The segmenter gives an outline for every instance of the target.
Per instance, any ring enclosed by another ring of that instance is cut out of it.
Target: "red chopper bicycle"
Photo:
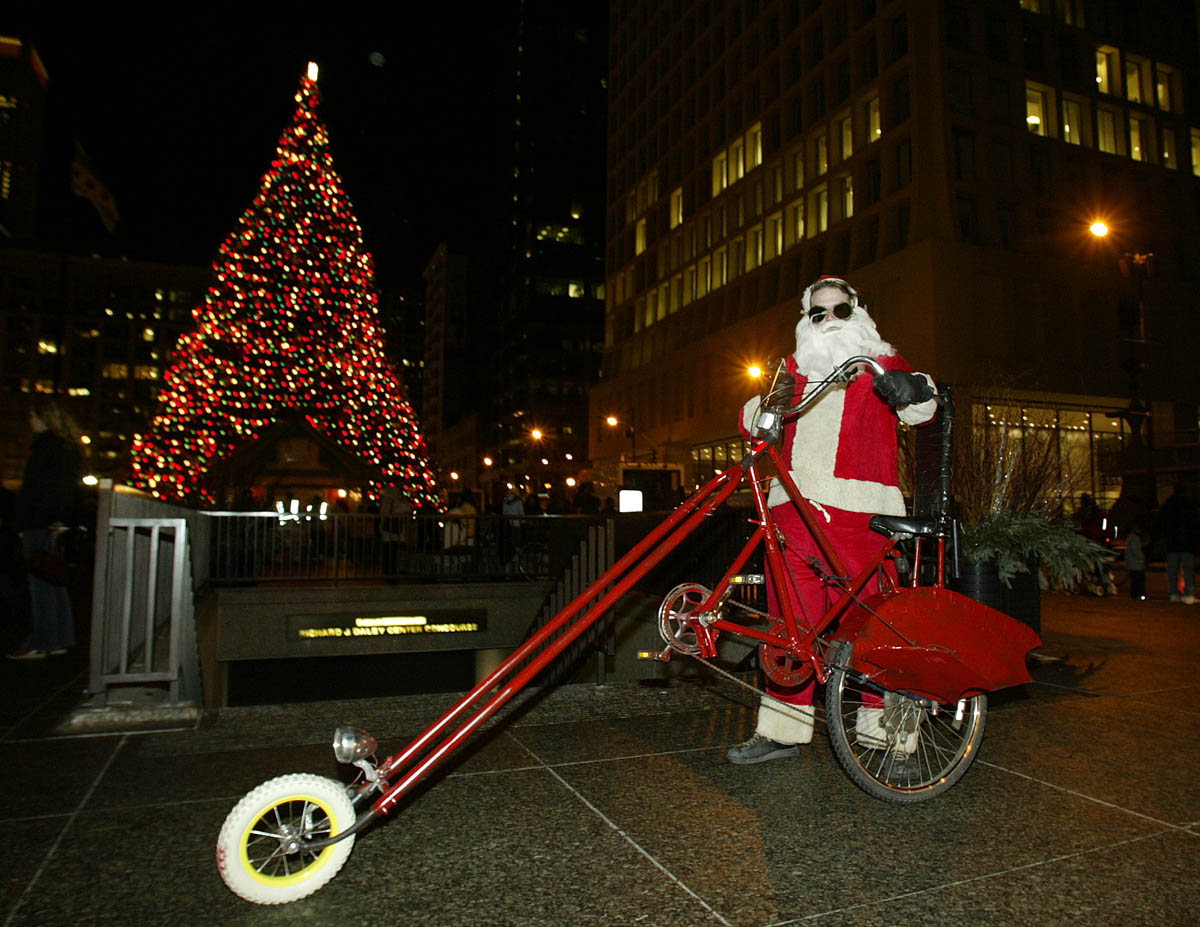
[[[1041,642],[1028,626],[945,587],[947,546],[955,527],[949,515],[949,436],[954,414],[948,390],[942,390],[942,461],[933,518],[873,515],[869,526],[882,535],[880,550],[868,566],[851,578],[788,472],[777,447],[784,420],[801,414],[830,387],[883,368],[870,357],[850,357],[797,402],[781,381],[782,361],[764,398],[749,454],[707,483],[402,751],[374,763],[377,741],[350,725],[336,728],[332,745],[337,760],[361,770],[353,785],[314,774],[284,774],[252,789],[227,815],[216,844],[220,876],[235,894],[257,904],[279,904],[301,899],[327,884],[345,864],[357,835],[374,819],[387,814],[473,733],[552,662],[747,482],[753,497],[752,535],[713,589],[687,582],[669,591],[658,610],[658,629],[666,646],[653,657],[666,661],[676,652],[705,661],[715,658],[721,633],[758,644],[762,672],[779,685],[794,686],[814,677],[825,686],[826,725],[835,757],[854,782],[877,799],[912,803],[936,797],[958,781],[975,759],[984,733],[987,693],[1030,681],[1025,656]],[[829,589],[831,603],[819,617],[802,614],[788,579],[782,549],[788,542],[773,520],[758,465],[767,457],[825,558],[810,561]],[[745,583],[774,582],[780,614],[773,616],[732,599],[733,591]],[[767,566],[764,576],[742,573],[760,547]],[[922,555],[933,546],[932,582],[921,586]],[[875,575],[879,592],[860,594]],[[914,541],[911,562],[901,548]]]

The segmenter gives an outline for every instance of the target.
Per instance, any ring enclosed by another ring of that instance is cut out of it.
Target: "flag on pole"
[[[109,233],[113,233],[120,217],[114,198],[105,184],[95,175],[88,157],[81,144],[76,140],[74,147],[74,154],[71,177],[71,188],[73,193],[90,201],[97,211],[99,218]]]

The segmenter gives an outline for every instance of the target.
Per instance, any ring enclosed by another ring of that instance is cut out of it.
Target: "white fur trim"
[[[812,741],[814,729],[814,710],[812,705],[791,705],[765,695],[761,698],[757,721],[756,733],[782,744],[806,744]]]
[[[846,393],[844,387],[834,387],[804,413],[804,438],[794,441],[789,473],[806,499],[849,511],[896,515],[904,515],[906,511],[902,494],[898,487],[870,481],[841,478],[834,475]],[[768,499],[770,507],[788,502],[787,492],[777,481],[773,480]]]
[[[897,413],[901,421],[909,425],[920,425],[932,419],[937,411],[937,398],[932,398],[924,402],[912,404],[898,408]],[[936,397],[936,384],[928,374],[920,373],[918,375],[923,377],[934,391]]]

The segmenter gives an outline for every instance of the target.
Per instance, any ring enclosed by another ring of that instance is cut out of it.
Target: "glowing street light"
[[[1098,219],[1089,226],[1089,232],[1094,236],[1101,239],[1109,234],[1109,228],[1105,222]]]
[[[754,379],[760,379],[763,374],[763,368],[758,364],[752,364],[747,368],[747,372],[750,377]]]
[[[538,441],[543,438],[543,433],[540,429],[535,427],[531,430],[530,435],[533,440]]]

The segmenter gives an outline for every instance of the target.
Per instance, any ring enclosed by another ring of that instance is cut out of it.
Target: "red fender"
[[[851,667],[885,689],[918,694],[944,704],[955,704],[960,698],[1030,682],[1025,658],[1042,640],[1025,624],[952,590],[933,587],[909,587],[869,597],[849,609],[830,639],[852,642]]]

